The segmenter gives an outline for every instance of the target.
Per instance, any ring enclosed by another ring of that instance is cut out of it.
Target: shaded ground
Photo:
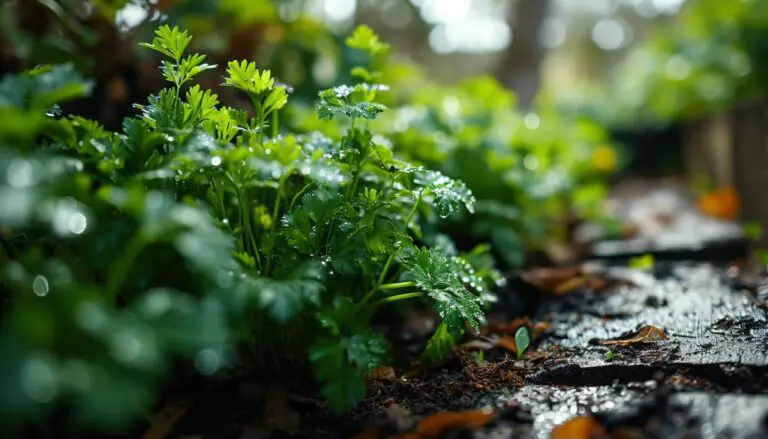
[[[659,241],[687,261],[657,262],[651,270],[631,269],[609,257],[598,263],[511,278],[482,334],[472,334],[443,364],[424,367],[414,360],[425,339],[401,339],[396,348],[402,362],[375,372],[368,397],[356,411],[338,420],[327,413],[321,402],[307,397],[301,386],[284,391],[245,381],[228,388],[217,387],[182,408],[167,437],[186,437],[255,439],[277,437],[374,439],[483,438],[759,438],[768,436],[768,275],[737,264],[703,262],[714,241],[731,246],[735,257],[745,256],[742,239],[732,224],[712,220],[692,212],[693,204],[667,197],[673,218],[654,230],[640,231],[623,256],[659,250]],[[639,218],[657,208],[645,198],[625,195],[624,211]],[[521,325],[528,328],[533,340],[522,359],[517,359],[514,334]],[[666,233],[688,235],[674,244],[655,236]],[[416,317],[409,323],[416,333],[425,324]],[[544,281],[554,279],[557,288],[549,288]]]

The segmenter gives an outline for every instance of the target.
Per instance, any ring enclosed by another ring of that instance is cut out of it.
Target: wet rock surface
[[[564,364],[528,377],[532,382],[553,384],[567,382],[598,385],[635,376],[649,377],[657,370],[672,372],[688,368],[691,376],[698,375],[726,388],[734,387],[747,391],[757,391],[763,389],[768,362],[768,314],[753,294],[733,289],[723,271],[709,264],[675,263],[661,265],[653,275],[639,272],[634,277],[640,285],[622,287],[617,290],[599,293],[579,292],[542,304],[537,318],[551,322],[551,327],[543,346],[552,344],[575,349],[571,358]],[[649,325],[662,330],[668,339],[622,346],[604,346],[601,342],[629,337],[643,327]]]
[[[495,421],[476,429],[449,428],[441,438],[519,438],[542,439],[553,437],[593,438],[736,439],[768,438],[768,314],[757,294],[741,289],[725,269],[709,264],[688,262],[658,263],[651,272],[617,267],[604,268],[606,276],[625,281],[617,287],[595,292],[575,291],[560,295],[548,295],[540,300],[532,321],[550,324],[523,361],[498,354],[481,367],[465,359],[458,374],[449,366],[434,375],[451,380],[433,387],[424,384],[404,397],[402,392],[387,391],[378,395],[382,404],[404,405],[417,417],[434,413],[435,407],[421,403],[439,394],[439,389],[452,389],[446,400],[436,405],[456,411],[494,407],[499,415]],[[554,437],[552,432],[580,418],[587,418],[599,430],[594,437],[579,429]],[[375,406],[364,423],[377,419]],[[482,389],[488,383],[499,382],[501,387]],[[365,437],[415,437],[382,435]]]
[[[525,376],[526,385],[514,392],[489,397],[479,403],[502,407],[516,401],[528,410],[532,420],[525,434],[499,437],[549,438],[554,427],[578,416],[593,415],[612,438],[618,429],[634,437],[675,438],[768,438],[768,313],[754,294],[736,288],[724,270],[709,264],[679,263],[658,264],[653,274],[614,267],[614,276],[633,280],[635,285],[602,292],[577,292],[544,300],[534,321],[548,321],[551,325],[538,349],[565,348],[565,358],[559,358]],[[639,330],[650,326],[662,330],[667,337],[661,340],[606,346],[602,343],[609,340],[632,340]],[[494,437],[483,431],[475,437]]]

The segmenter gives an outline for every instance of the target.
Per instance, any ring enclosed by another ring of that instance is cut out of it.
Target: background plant
[[[411,63],[390,59],[387,47],[375,42],[365,65],[356,67],[352,72],[360,81],[376,80],[381,83],[368,91],[387,90],[381,100],[393,109],[371,123],[376,130],[385,134],[396,154],[465,182],[478,199],[474,216],[454,215],[446,221],[432,220],[420,229],[426,242],[467,249],[478,243],[489,242],[506,266],[517,268],[523,264],[525,252],[542,248],[550,241],[565,242],[570,217],[595,220],[604,218],[600,203],[606,193],[606,179],[620,168],[620,158],[603,127],[584,117],[568,117],[559,113],[552,102],[545,101],[533,112],[517,110],[515,95],[490,77],[471,78],[455,85],[441,84],[427,79],[419,68]],[[291,109],[289,122],[296,131],[311,131],[321,129],[329,136],[338,136],[338,127],[324,124],[308,107],[297,106]],[[354,39],[346,41],[349,47],[356,48],[361,45]]]

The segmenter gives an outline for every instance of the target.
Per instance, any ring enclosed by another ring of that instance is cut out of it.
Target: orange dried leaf
[[[496,413],[491,410],[472,410],[460,412],[445,412],[436,414],[423,419],[419,424],[414,431],[421,439],[436,439],[441,434],[449,429],[462,428],[477,429],[481,428],[491,421],[496,417]]]
[[[630,346],[637,343],[655,342],[658,341],[667,340],[668,338],[662,329],[652,325],[646,325],[639,329],[635,335],[627,339],[622,339],[601,341],[601,344],[608,346]]]
[[[510,322],[499,324],[489,324],[484,327],[482,333],[487,334],[514,335],[519,328],[523,326],[529,327],[532,326],[532,323],[528,317],[523,317],[514,319]]]
[[[550,268],[545,268],[527,271],[521,275],[521,279],[526,282],[543,291],[550,293],[555,293],[558,286],[571,279],[581,276],[584,270],[580,267]]]
[[[375,380],[395,381],[396,375],[395,371],[392,367],[388,366],[383,366],[375,368],[371,372],[371,378]]]
[[[515,354],[517,353],[517,348],[516,343],[514,337],[509,336],[505,335],[500,339],[496,341],[496,346],[500,347]]]
[[[566,294],[571,292],[575,290],[584,285],[587,281],[589,277],[583,276],[579,276],[567,280],[557,285],[554,291],[555,294],[560,295]]]
[[[606,436],[606,429],[601,425],[591,416],[582,416],[570,420],[555,427],[550,434],[550,439],[597,439]]]
[[[722,188],[702,195],[698,198],[698,206],[701,211],[713,217],[721,219],[727,219],[731,220],[737,218],[740,208],[740,198],[736,190],[731,186],[726,186]]]
[[[532,339],[536,339],[537,338],[551,327],[551,323],[547,322],[539,322],[534,325],[532,333]]]

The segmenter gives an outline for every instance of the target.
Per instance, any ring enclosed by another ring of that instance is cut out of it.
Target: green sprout
[[[530,345],[530,340],[529,331],[527,327],[523,326],[516,331],[515,337],[515,341],[517,350],[517,358],[522,359],[523,355]]]

